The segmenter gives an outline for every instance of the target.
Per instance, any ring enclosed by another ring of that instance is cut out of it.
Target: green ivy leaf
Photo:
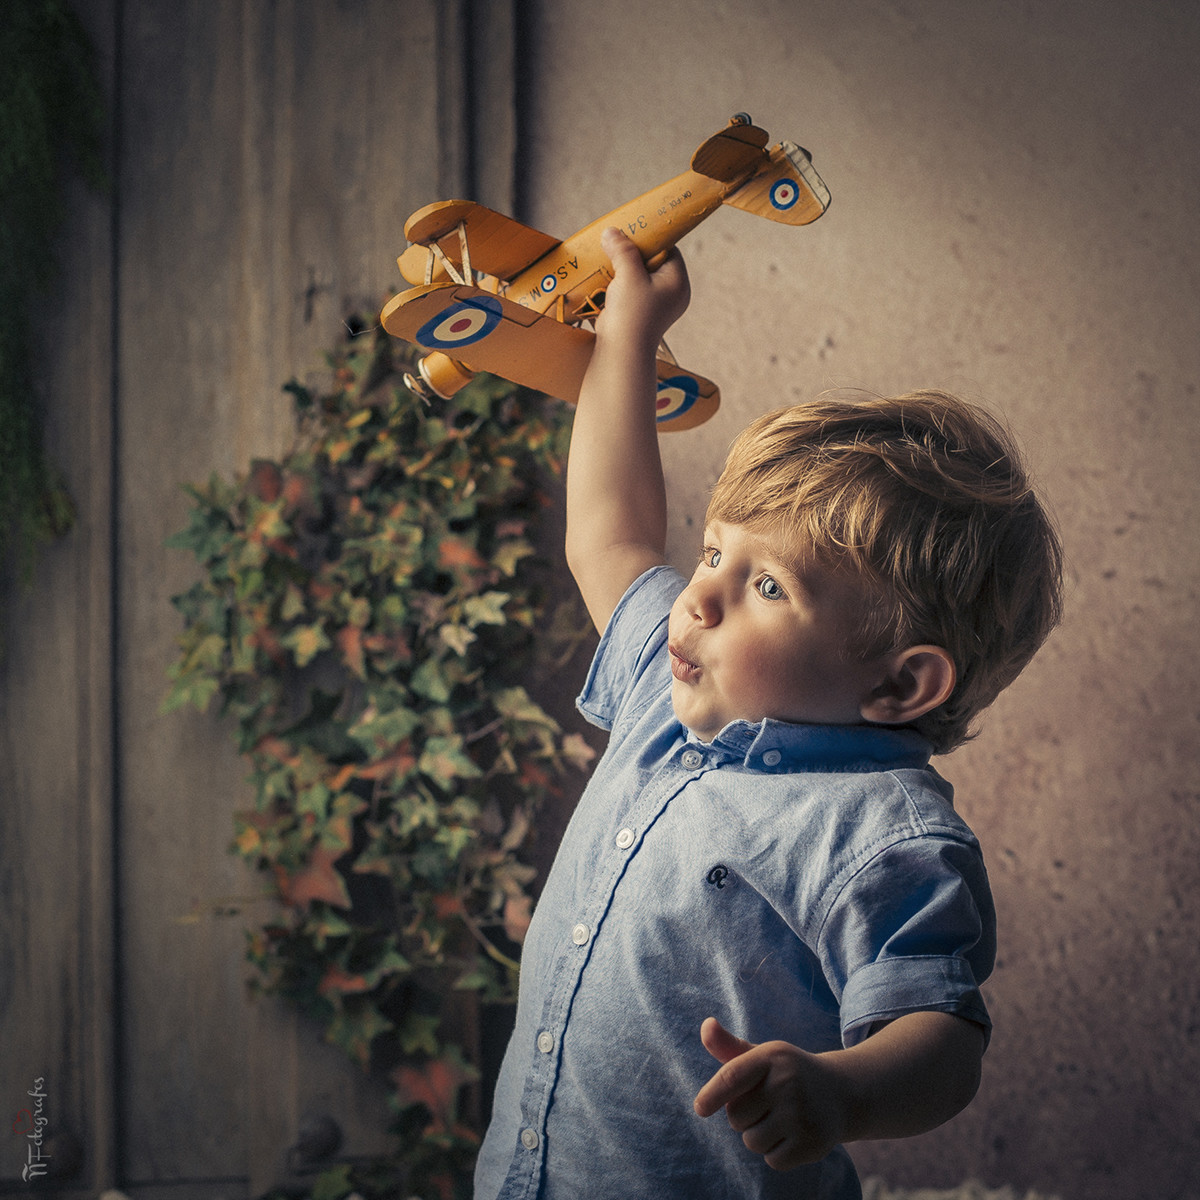
[[[351,1178],[352,1164],[342,1163],[327,1169],[317,1176],[312,1188],[311,1200],[342,1200],[350,1194],[354,1187]]]
[[[520,561],[534,553],[534,547],[524,539],[516,539],[502,543],[492,556],[491,562],[507,576],[514,575]]]
[[[408,1013],[399,1028],[400,1044],[406,1054],[413,1055],[421,1053],[436,1057],[439,1049],[436,1034],[440,1024],[440,1016],[415,1013]]]
[[[529,696],[524,687],[514,687],[498,691],[492,699],[497,712],[502,716],[514,721],[530,723],[554,730],[559,728],[557,723],[537,704]]]
[[[463,606],[467,624],[472,628],[482,624],[502,626],[507,622],[503,606],[512,598],[508,592],[488,591],[479,596],[472,596],[465,601]]]
[[[482,771],[463,751],[463,737],[455,735],[448,737],[433,737],[428,740],[418,762],[419,770],[442,785],[450,785],[457,779],[474,779],[482,776]]]
[[[282,645],[293,650],[296,666],[305,667],[323,650],[328,649],[332,644],[319,624],[300,626],[287,633],[281,640]]]
[[[446,674],[444,664],[435,659],[431,658],[425,660],[412,675],[411,684],[413,691],[438,704],[443,704],[451,698],[452,685]]]
[[[444,642],[460,656],[464,656],[471,645],[477,640],[477,635],[465,626],[458,624],[448,624],[440,627],[438,632],[440,638]],[[444,699],[448,698],[448,693],[444,693],[441,698]]]
[[[332,1044],[340,1047],[351,1057],[366,1067],[370,1059],[371,1045],[375,1039],[394,1028],[394,1024],[384,1016],[373,1002],[364,997],[353,997],[334,1013],[326,1032],[326,1040]]]

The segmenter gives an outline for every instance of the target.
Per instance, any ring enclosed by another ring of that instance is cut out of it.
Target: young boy
[[[700,560],[690,583],[665,565],[666,510],[654,419],[655,348],[690,296],[678,255],[648,275],[635,246],[613,229],[604,239],[615,270],[575,420],[568,473],[567,559],[602,638],[579,704],[611,741],[569,825],[525,941],[518,1013],[476,1173],[476,1200],[799,1197],[850,1200],[861,1192],[843,1142],[919,1134],[953,1117],[975,1095],[990,1022],[978,989],[994,964],[994,914],[980,849],[928,758],[966,740],[969,723],[1024,666],[1058,619],[1061,560],[1057,541],[1000,428],[982,413],[936,392],[868,402],[822,401],[759,418],[735,443],[710,505]]]

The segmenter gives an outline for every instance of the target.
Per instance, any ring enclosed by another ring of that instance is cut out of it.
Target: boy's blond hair
[[[940,391],[919,391],[891,398],[830,396],[759,417],[735,441],[709,504],[706,520],[739,524],[780,538],[793,556],[813,558],[828,568],[854,570],[867,584],[857,651],[868,654],[933,643],[950,652],[958,674],[954,691],[945,703],[915,723],[942,754],[974,736],[970,724],[1021,671],[1061,618],[1062,553],[1055,527],[1034,494],[1010,433],[986,411]]]

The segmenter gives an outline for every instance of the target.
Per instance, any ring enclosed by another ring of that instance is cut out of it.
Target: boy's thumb
[[[737,1037],[724,1028],[716,1018],[709,1017],[702,1024],[700,1032],[702,1043],[707,1051],[716,1059],[723,1064],[753,1049],[755,1043]]]

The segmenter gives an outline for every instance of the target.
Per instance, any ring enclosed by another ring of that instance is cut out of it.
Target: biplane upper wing
[[[471,370],[489,372],[575,404],[594,345],[595,335],[583,327],[569,325],[478,288],[460,284],[435,283],[415,287],[389,300],[380,317],[388,334],[410,341],[430,351],[441,351],[462,363]],[[719,391],[714,383],[662,358],[658,363],[657,418],[663,431],[688,429],[708,419],[719,407]]]
[[[412,244],[398,260],[402,275],[411,284],[424,284],[432,246],[436,245],[461,273],[462,245],[459,233],[460,225],[466,234],[471,268],[507,281],[560,244],[560,240],[474,202],[453,200],[433,203],[412,214],[405,226],[405,236]],[[436,260],[431,282],[446,282],[451,278]]]

